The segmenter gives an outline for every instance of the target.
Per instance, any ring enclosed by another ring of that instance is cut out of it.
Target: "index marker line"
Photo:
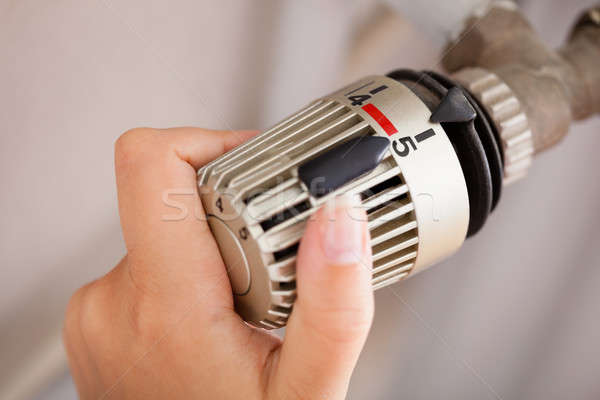
[[[370,85],[374,83],[374,81],[371,81],[345,94],[345,96],[347,96],[357,91],[369,86]]]
[[[396,128],[392,123],[376,106],[370,103],[362,107],[361,108],[371,116],[382,128],[388,136],[392,136],[394,134],[398,132]]]

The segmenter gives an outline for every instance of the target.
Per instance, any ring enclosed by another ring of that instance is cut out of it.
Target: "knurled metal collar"
[[[482,68],[465,68],[454,74],[452,78],[468,90],[476,98],[492,120],[500,138],[504,162],[504,185],[509,184],[525,176],[533,160],[534,150],[532,135],[526,115],[519,100],[510,87],[495,74]]]

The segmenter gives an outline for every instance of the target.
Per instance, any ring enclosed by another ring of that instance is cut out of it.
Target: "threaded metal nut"
[[[471,92],[488,114],[498,133],[502,148],[504,163],[504,185],[509,184],[525,176],[533,160],[534,146],[532,135],[526,115],[519,100],[510,87],[495,74],[482,68],[465,68],[454,74],[452,78]]]

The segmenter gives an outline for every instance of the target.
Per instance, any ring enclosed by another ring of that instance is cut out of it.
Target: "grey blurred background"
[[[2,223],[0,233],[0,399],[75,399],[76,393],[69,375],[60,337],[63,309],[71,293],[80,285],[107,272],[125,254],[118,219],[113,167],[113,143],[120,134],[131,127],[192,125],[214,128],[265,128],[315,98],[364,75],[405,67],[439,69],[440,53],[449,36],[460,28],[459,19],[479,1],[347,1],[222,1],[4,0],[0,2],[0,120],[2,127],[0,158]],[[600,178],[600,117],[575,125],[564,142],[536,159],[528,178],[504,190],[503,199],[481,233],[468,241],[455,257],[413,278],[377,292],[375,324],[350,386],[349,399],[600,399]],[[559,46],[578,12],[594,1],[520,1],[527,15],[550,45]]]

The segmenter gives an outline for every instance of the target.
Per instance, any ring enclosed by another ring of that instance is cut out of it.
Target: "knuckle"
[[[115,160],[117,167],[131,163],[140,154],[144,153],[145,148],[149,143],[147,139],[157,132],[155,129],[142,127],[140,128],[136,128],[129,130],[124,133],[116,140],[114,152],[115,152]]]
[[[64,336],[66,341],[79,337],[86,342],[93,341],[102,334],[105,325],[103,319],[101,297],[100,289],[95,281],[84,286],[75,292],[69,301],[66,312],[64,326]]]
[[[116,338],[109,333],[118,331],[122,333],[127,332],[127,338],[135,338],[136,343],[146,345],[156,339],[158,333],[162,332],[168,320],[167,311],[162,304],[158,303],[154,295],[135,288],[122,290],[122,269],[115,269],[109,274],[78,289],[72,296],[67,305],[63,328],[63,340],[68,348],[100,354],[105,350],[110,349]],[[114,293],[123,291],[123,295],[117,298]]]
[[[76,334],[79,326],[80,312],[82,300],[85,296],[86,287],[84,286],[76,291],[71,297],[68,302],[65,314],[63,332],[65,338],[70,338]]]

